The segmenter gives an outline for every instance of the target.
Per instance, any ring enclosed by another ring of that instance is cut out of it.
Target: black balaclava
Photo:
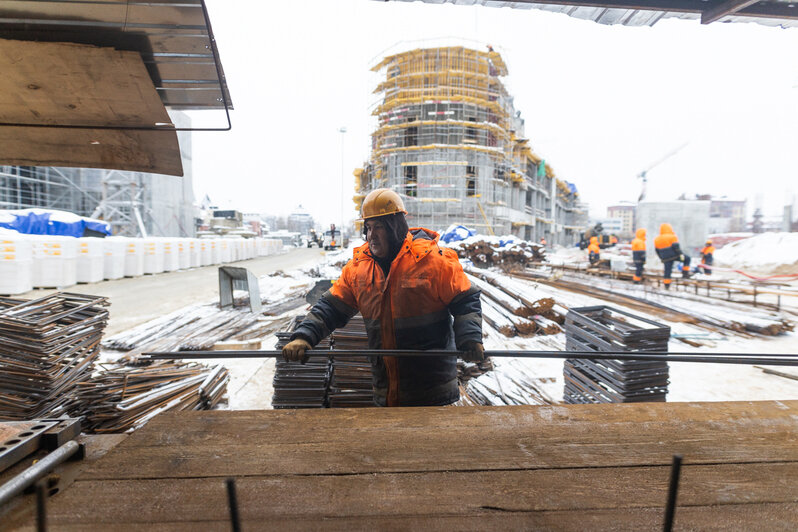
[[[389,254],[384,258],[373,257],[380,266],[387,277],[392,262],[400,250],[409,230],[409,228],[404,213],[399,213],[383,216],[379,219],[385,226],[389,241]],[[365,223],[363,227],[364,239],[367,234]]]

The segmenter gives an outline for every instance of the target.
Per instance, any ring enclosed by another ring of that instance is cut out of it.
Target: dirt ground
[[[218,265],[204,267],[132,278],[127,278],[88,284],[81,284],[62,290],[68,292],[110,297],[110,320],[104,336],[107,337],[128,329],[154,318],[164,315],[189,305],[218,299]],[[323,252],[318,249],[294,248],[286,253],[231,263],[228,265],[246,268],[257,276],[262,276],[278,270],[288,270],[310,266],[319,262],[320,256]],[[58,291],[53,289],[37,289],[15,297],[34,299]]]

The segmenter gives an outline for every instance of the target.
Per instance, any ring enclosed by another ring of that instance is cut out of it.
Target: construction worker
[[[592,236],[590,239],[590,243],[588,247],[588,254],[590,265],[593,266],[597,264],[600,259],[600,247],[598,241],[598,237]]]
[[[368,194],[363,202],[361,213],[367,243],[354,250],[352,259],[345,265],[339,278],[321,298],[291,336],[291,340],[282,350],[287,361],[305,361],[307,351],[335,329],[343,326],[360,310],[366,325],[369,349],[407,349],[420,350],[457,348],[463,360],[475,362],[485,360],[482,340],[480,291],[473,286],[465,275],[454,250],[438,247],[438,233],[422,228],[408,229],[403,202],[397,193],[388,189],[377,189]],[[407,357],[385,356],[372,358],[372,377],[375,403],[379,406],[430,406],[451,404],[459,399],[456,355],[447,356]]]
[[[541,237],[540,240],[540,244],[544,246],[546,246],[547,245],[547,241],[545,237]]]
[[[671,225],[667,223],[663,223],[660,227],[660,234],[654,239],[655,249],[658,256],[664,265],[664,283],[666,289],[670,289],[672,268],[675,262],[680,261],[683,263],[682,272],[683,279],[690,276],[689,266],[691,258],[683,253],[678,242],[678,238],[675,234]]]
[[[712,265],[714,261],[714,257],[715,247],[714,247],[711,239],[707,239],[704,247],[701,251],[701,262],[697,268],[704,272],[707,275],[711,275],[712,271]]]
[[[633,277],[633,282],[639,285],[642,281],[643,268],[646,261],[646,231],[643,227],[636,230],[636,237],[632,240],[631,245],[633,260],[635,267],[635,273]]]

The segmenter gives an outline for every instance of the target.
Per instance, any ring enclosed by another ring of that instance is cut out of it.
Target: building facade
[[[607,217],[613,219],[621,219],[621,225],[618,236],[622,238],[632,238],[634,235],[636,230],[635,225],[635,218],[636,206],[633,204],[618,204],[607,207]]]
[[[492,50],[480,51],[462,47],[445,47],[412,50],[387,57],[372,69],[380,73],[382,81],[374,92],[381,96],[375,112],[378,124],[372,135],[371,158],[364,167],[355,171],[356,187],[355,204],[359,208],[366,193],[377,188],[391,188],[403,197],[411,226],[421,226],[440,231],[453,224],[462,224],[484,234],[512,234],[528,240],[546,238],[549,243],[573,244],[586,224],[587,208],[581,202],[576,186],[557,178],[551,166],[533,152],[524,134],[524,124],[500,78],[507,75],[507,68],[500,54]]]
[[[84,216],[103,219],[110,224],[114,235],[133,236],[168,236],[191,237],[195,235],[195,214],[192,178],[192,152],[190,131],[178,131],[184,173],[182,177],[129,171],[57,167],[0,166],[0,209],[40,208],[61,210]],[[169,112],[177,128],[191,128],[190,118],[183,112]]]

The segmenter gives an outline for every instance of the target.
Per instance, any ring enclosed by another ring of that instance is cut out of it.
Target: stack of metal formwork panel
[[[329,393],[329,407],[367,407],[374,406],[372,380],[371,363],[368,358],[337,355],[333,354],[331,383]],[[346,326],[333,332],[333,353],[338,349],[368,349],[368,340],[364,322],[361,315],[357,313]]]
[[[68,413],[71,408],[77,383],[88,378],[92,371],[94,362],[99,354],[99,345],[109,316],[107,298],[81,294],[57,293],[34,300],[0,298],[0,392],[0,419],[21,420],[45,417],[57,417]]]
[[[669,375],[667,361],[643,361],[608,359],[596,360],[566,359],[564,365],[564,402],[569,403],[615,403],[665,401]],[[566,316],[565,328],[566,334],[566,350],[603,352],[612,351],[645,352],[667,352],[670,335],[670,327],[658,323],[609,306],[571,308]]]
[[[331,369],[330,356],[312,356],[303,364],[292,362],[286,362],[277,358],[275,375],[273,381],[274,392],[272,404],[275,409],[294,408],[323,408],[327,406],[327,398]],[[289,323],[285,330],[276,333],[278,340],[276,346],[278,350],[288,343],[292,333],[301,320],[296,318]],[[330,344],[328,339],[324,339],[313,349],[329,349]]]

